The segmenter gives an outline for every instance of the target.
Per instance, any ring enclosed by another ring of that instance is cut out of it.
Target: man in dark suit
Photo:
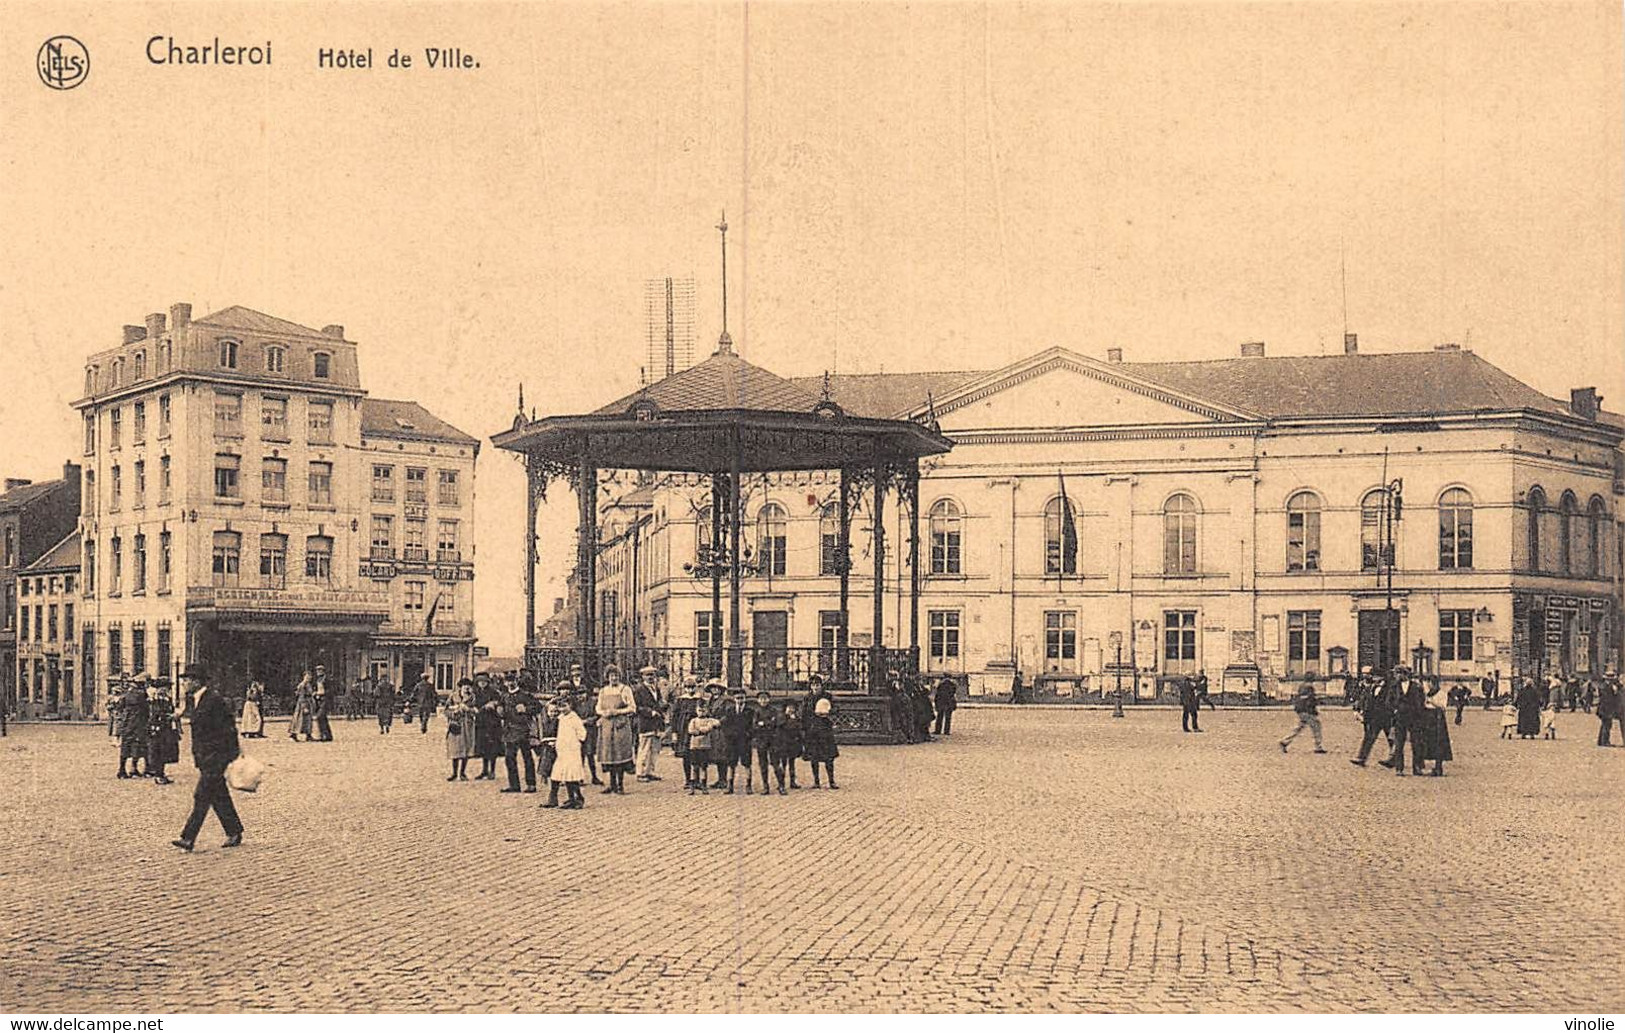
[[[191,701],[192,711],[191,729],[193,758],[199,774],[191,813],[179,838],[173,841],[173,845],[189,852],[194,848],[196,838],[210,809],[214,810],[227,836],[224,847],[236,847],[242,843],[243,827],[235,809],[225,777],[226,767],[240,755],[237,729],[232,707],[220,693],[206,684],[206,672],[198,665],[187,666],[181,677],[182,690]]]
[[[501,734],[508,784],[500,793],[521,793],[519,773],[522,758],[525,785],[522,792],[537,793],[535,759],[530,742],[533,721],[540,705],[525,683],[511,682],[505,686],[502,699],[502,723]]]
[[[953,714],[957,706],[957,684],[952,678],[944,676],[937,685],[935,691],[935,735],[950,735]]]
[[[1356,758],[1351,759],[1351,763],[1357,766],[1365,766],[1378,736],[1390,733],[1398,694],[1398,683],[1390,677],[1382,680],[1373,676],[1362,678],[1360,691],[1357,697],[1356,708],[1361,715],[1363,727],[1363,738]]]
[[[1195,684],[1189,676],[1179,679],[1179,695],[1182,708],[1182,732],[1201,732],[1198,722],[1199,704]]]
[[[412,696],[420,726],[420,734],[427,734],[429,721],[437,708],[439,699],[435,688],[425,673],[421,673],[413,689]]]

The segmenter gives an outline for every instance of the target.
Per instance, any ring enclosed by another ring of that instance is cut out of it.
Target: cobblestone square
[[[625,798],[590,795],[582,813],[538,810],[539,796],[498,794],[494,782],[446,783],[441,723],[380,737],[370,723],[335,723],[336,744],[290,744],[279,723],[244,748],[274,765],[262,793],[237,800],[248,831],[243,849],[223,852],[213,818],[191,856],[169,847],[190,802],[190,762],[169,787],[113,779],[117,754],[103,728],[29,725],[0,742],[8,782],[0,823],[6,891],[0,898],[0,1009],[29,1012],[314,1011],[1618,1011],[1625,1007],[1620,948],[1623,750],[1596,749],[1594,717],[1564,714],[1557,743],[1497,740],[1499,716],[1469,710],[1445,779],[1403,777],[1347,764],[1359,737],[1355,716],[1326,714],[1327,756],[1301,738],[1285,756],[1274,744],[1293,724],[1290,713],[1204,712],[1204,735],[1181,735],[1178,712],[963,709],[952,738],[914,747],[846,749],[837,767],[842,790],[688,798],[669,753],[658,785],[632,783]]]

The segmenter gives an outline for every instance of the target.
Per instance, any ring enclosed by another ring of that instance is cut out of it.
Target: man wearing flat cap
[[[208,686],[206,671],[198,665],[190,665],[181,674],[181,690],[191,701],[192,716],[191,725],[193,758],[198,771],[192,811],[178,839],[172,844],[185,851],[191,851],[209,811],[213,809],[227,835],[224,847],[235,847],[241,844],[244,830],[233,803],[225,775],[227,767],[239,756],[240,750],[235,719],[231,706],[218,691]]]
[[[665,712],[657,681],[658,671],[652,666],[645,666],[640,670],[639,684],[632,690],[636,708],[635,723],[637,738],[636,775],[638,781],[649,782],[661,780],[654,772],[665,727]]]

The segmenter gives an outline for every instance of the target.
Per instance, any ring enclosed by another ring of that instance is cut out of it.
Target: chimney
[[[1435,350],[1441,352],[1458,352],[1462,349],[1459,343],[1451,342],[1446,342],[1435,345]]]
[[[1596,421],[1601,405],[1602,399],[1597,395],[1595,387],[1571,388],[1570,397],[1570,409],[1573,414],[1580,418],[1592,421]]]
[[[1344,353],[1348,355],[1353,355],[1358,353],[1358,344],[1357,333],[1349,332],[1345,332],[1344,337]]]
[[[63,479],[68,482],[75,484],[79,483],[82,470],[79,464],[70,461],[64,463],[63,470]]]
[[[1245,342],[1240,347],[1240,353],[1242,357],[1265,357],[1265,342]]]
[[[343,340],[344,336],[344,329],[343,325],[337,324],[330,324],[323,327],[322,331],[323,335],[334,339]]]
[[[188,303],[176,303],[170,307],[170,322],[173,329],[178,330],[188,325],[191,321],[192,306]]]
[[[128,345],[145,339],[147,335],[147,330],[145,326],[139,325],[125,324],[123,327],[122,344]]]
[[[4,483],[4,491],[9,492],[17,488],[29,485],[32,481],[26,478],[5,478]]]
[[[159,312],[146,315],[146,338],[155,339],[164,332],[166,321],[165,313]]]
[[[1123,350],[1119,347],[1107,348],[1106,358],[1109,363],[1121,363],[1123,360]]]

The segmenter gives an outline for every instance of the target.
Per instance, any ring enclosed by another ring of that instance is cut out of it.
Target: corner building
[[[169,676],[188,659],[208,663],[218,686],[235,695],[256,678],[275,696],[288,696],[303,671],[320,663],[343,685],[363,673],[370,642],[391,618],[391,583],[364,567],[368,513],[362,429],[369,403],[361,386],[356,348],[338,324],[317,330],[235,305],[194,321],[189,305],[179,304],[124,328],[121,346],[92,354],[85,369],[85,396],[74,404],[84,419],[80,676],[99,701],[105,700],[109,677],[142,672]]]

